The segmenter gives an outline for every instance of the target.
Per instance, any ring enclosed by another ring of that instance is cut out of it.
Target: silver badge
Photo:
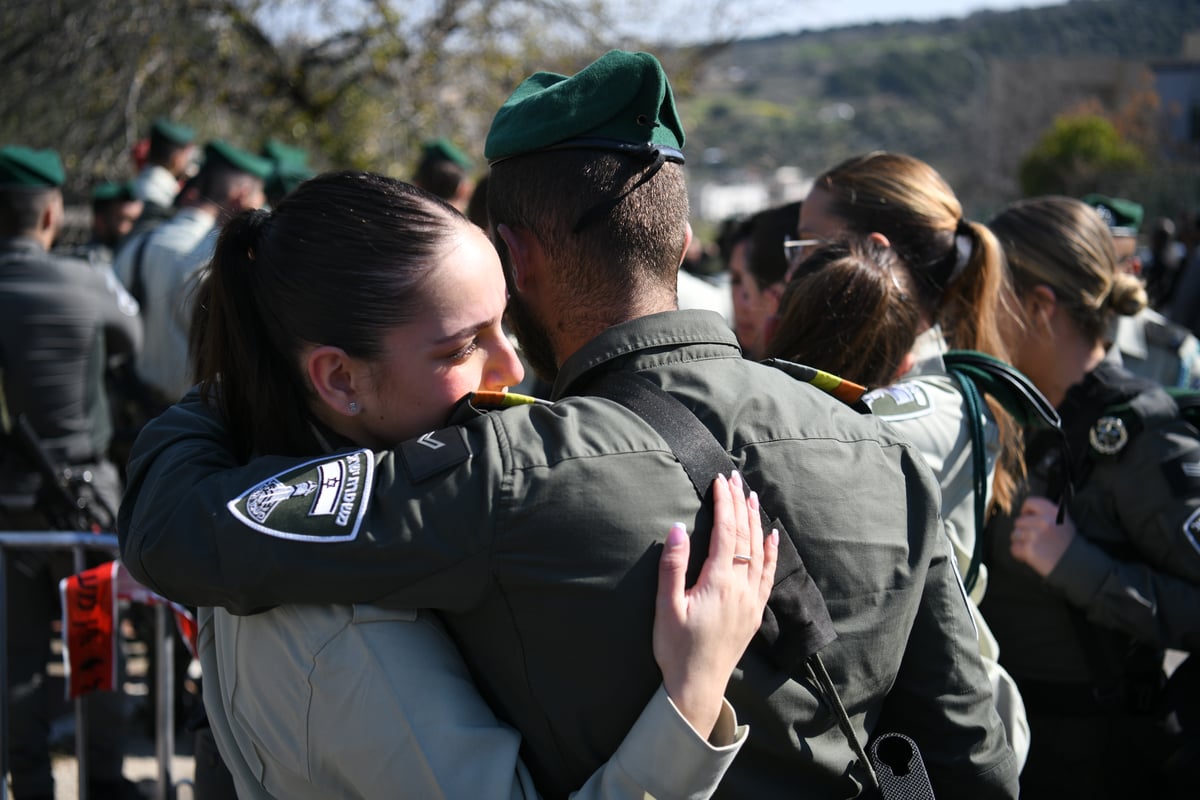
[[[1128,444],[1129,435],[1124,421],[1120,417],[1107,416],[1099,418],[1089,433],[1089,440],[1091,447],[1099,453],[1105,455],[1113,455],[1121,451]]]

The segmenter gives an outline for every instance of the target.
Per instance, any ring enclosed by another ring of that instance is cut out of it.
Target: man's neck
[[[600,308],[591,313],[581,315],[571,315],[567,318],[559,320],[561,325],[551,330],[557,362],[559,366],[586,344],[612,327],[629,321],[661,312],[677,310],[678,306],[674,295],[645,291],[633,293],[637,299],[626,304],[605,309]]]

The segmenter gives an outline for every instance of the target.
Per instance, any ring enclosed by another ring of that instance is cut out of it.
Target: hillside
[[[1014,144],[1032,145],[1056,113],[1072,109],[1082,98],[1079,80],[1069,81],[1072,64],[1116,64],[1127,72],[1141,72],[1146,62],[1179,57],[1186,32],[1200,29],[1200,0],[1077,0],[1061,6],[1005,12],[980,12],[964,19],[859,26],[736,42],[710,61],[681,106],[688,133],[696,180],[734,180],[743,173],[758,174],[782,165],[794,165],[811,175],[851,154],[873,149],[901,150],[930,161],[951,178],[967,205],[986,211],[1015,197]],[[1046,79],[1021,82],[999,79],[1030,60],[1049,65]],[[1115,113],[1127,93],[1094,82],[1094,101]],[[1014,122],[1013,105],[1036,101],[1050,118]],[[1124,85],[1149,80],[1135,76],[1123,80]]]

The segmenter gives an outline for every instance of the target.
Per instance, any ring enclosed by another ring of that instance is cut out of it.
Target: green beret
[[[422,150],[422,160],[427,162],[436,161],[449,161],[455,163],[464,170],[471,170],[474,165],[470,158],[450,140],[444,137],[440,137],[424,144]]]
[[[315,174],[310,168],[304,165],[280,164],[272,173],[266,181],[264,189],[268,196],[274,198],[284,197]]]
[[[261,155],[275,163],[277,169],[284,166],[293,167],[302,167],[308,170],[308,153],[302,149],[286,145],[273,138],[267,140],[262,149]]]
[[[152,134],[180,146],[191,144],[194,140],[195,134],[192,128],[172,122],[165,118],[160,117],[153,122],[151,130]]]
[[[485,155],[490,164],[518,155],[551,149],[597,149],[666,157],[681,164],[685,135],[664,70],[653,54],[612,50],[572,77],[541,71],[523,81],[496,114],[486,141]]]
[[[205,163],[223,163],[227,166],[265,181],[269,178],[274,168],[274,164],[269,160],[239,149],[221,140],[213,140],[205,146]]]
[[[106,182],[96,185],[93,189],[91,195],[92,202],[96,203],[112,201],[131,202],[137,199],[136,190],[131,182],[116,183],[112,182]]]
[[[1131,237],[1137,235],[1144,216],[1144,210],[1142,206],[1132,201],[1120,198],[1112,198],[1093,193],[1084,197],[1083,201],[1094,208],[1098,212],[1115,236]]]
[[[65,171],[59,155],[54,150],[35,150],[27,147],[10,145],[0,148],[0,185],[26,187],[61,187],[65,181]]]

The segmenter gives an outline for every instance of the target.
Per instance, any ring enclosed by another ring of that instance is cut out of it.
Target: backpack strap
[[[1022,426],[1028,428],[1044,427],[1058,431],[1064,449],[1067,443],[1058,412],[1030,380],[1012,366],[992,356],[978,351],[952,350],[942,355],[949,376],[955,381],[964,399],[965,415],[972,445],[972,457],[975,528],[974,548],[969,566],[963,578],[964,586],[969,594],[976,584],[983,555],[986,510],[987,472],[984,438],[984,394],[991,396]],[[1059,510],[1060,522],[1065,509],[1065,492]],[[1069,478],[1065,485],[1071,487]]]

